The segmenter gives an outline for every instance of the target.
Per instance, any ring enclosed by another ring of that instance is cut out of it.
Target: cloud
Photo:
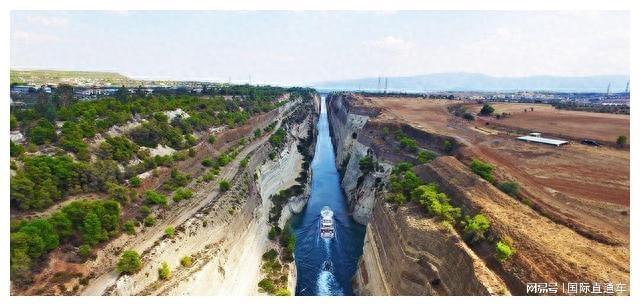
[[[39,44],[55,42],[62,40],[58,37],[53,35],[35,32],[23,31],[14,31],[11,36],[12,41],[27,44]]]
[[[411,51],[414,47],[413,43],[404,40],[393,36],[387,36],[378,40],[372,41],[368,43],[369,46],[375,48],[388,51],[401,52],[406,52]]]
[[[27,21],[31,24],[47,27],[53,27],[64,28],[68,27],[70,23],[68,19],[64,17],[58,16],[31,15],[27,16]]]

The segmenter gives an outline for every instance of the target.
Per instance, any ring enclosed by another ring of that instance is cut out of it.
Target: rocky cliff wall
[[[389,180],[392,164],[410,158],[382,143],[378,139],[384,127],[396,128],[394,124],[383,125],[370,119],[377,117],[378,111],[355,106],[347,95],[333,95],[328,97],[328,115],[332,140],[336,153],[336,164],[342,175],[341,184],[347,197],[354,220],[367,226],[364,248],[357,272],[353,279],[354,293],[362,295],[479,295],[508,294],[505,284],[468,248],[456,232],[433,218],[427,216],[420,207],[408,205],[404,207],[393,208],[385,203],[385,186]],[[434,135],[416,135],[417,131],[401,126],[406,134],[412,133],[422,144],[437,153],[444,151],[442,144],[447,139]],[[360,168],[359,161],[367,155],[379,163],[377,170],[365,174]]]

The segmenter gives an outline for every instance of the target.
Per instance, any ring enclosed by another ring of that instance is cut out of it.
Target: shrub
[[[166,280],[170,278],[171,276],[171,271],[169,266],[167,262],[163,262],[158,270],[159,279],[162,280]]]
[[[270,136],[269,140],[271,144],[275,147],[279,147],[283,142],[285,139],[286,134],[283,128],[280,128]]]
[[[192,265],[192,257],[190,256],[185,256],[181,258],[180,263],[183,267],[188,267]]]
[[[495,111],[493,107],[487,103],[485,103],[480,111],[480,113],[478,114],[485,116],[490,115]]]
[[[222,153],[217,159],[217,165],[221,167],[225,166],[233,160],[231,157],[224,153]]]
[[[152,190],[149,190],[145,192],[145,203],[152,205],[165,205],[167,204],[167,200],[165,196]]]
[[[184,199],[188,199],[192,197],[194,195],[193,194],[192,190],[185,188],[178,188],[173,194],[173,201],[175,202],[179,202]]]
[[[515,252],[507,243],[502,240],[500,240],[496,245],[496,255],[497,259],[501,262],[505,261],[512,256]]]
[[[249,159],[248,161],[248,157],[243,158],[240,162],[240,168],[241,166],[243,168],[247,166]]]
[[[212,134],[208,136],[208,141],[211,145],[212,144],[215,142],[216,138],[213,134]]]
[[[120,260],[117,262],[116,269],[119,273],[128,274],[133,274],[137,272],[141,269],[142,265],[139,254],[135,251],[131,250],[126,250],[121,256]]]
[[[151,210],[148,206],[144,205],[142,205],[139,210],[139,211],[142,216],[142,217],[146,217],[151,214],[152,211]]]
[[[91,248],[89,245],[85,244],[79,247],[78,254],[84,259],[86,259],[90,257],[91,255]]]
[[[619,147],[623,147],[627,142],[627,137],[623,135],[619,135],[616,141],[616,143]]]
[[[377,163],[375,162],[371,156],[367,155],[367,156],[360,159],[359,162],[359,168],[365,175],[375,170],[376,166]]]
[[[475,120],[475,117],[470,113],[466,112],[463,114],[463,118],[467,120],[471,121]]]
[[[406,202],[406,198],[405,197],[402,193],[390,193],[387,197],[387,201],[391,203],[394,203],[400,205],[404,204]]]
[[[401,138],[399,142],[401,148],[405,148],[411,152],[416,152],[418,147],[417,142],[416,140],[407,136],[405,136]]]
[[[281,289],[277,289],[275,293],[276,296],[290,296],[291,294],[291,292],[286,288],[279,288]]]
[[[484,179],[492,183],[495,181],[495,180],[492,173],[493,169],[493,165],[489,164],[477,159],[474,159],[471,164],[471,167],[472,171]]]
[[[150,227],[156,224],[156,219],[154,215],[153,214],[149,214],[149,215],[145,217],[144,221],[143,221],[145,226]]]
[[[423,164],[431,161],[431,160],[435,159],[436,155],[436,154],[430,151],[420,151],[417,156],[417,160],[418,164]]]
[[[266,261],[271,261],[276,259],[278,255],[278,252],[274,249],[270,249],[270,250],[266,252],[262,255],[262,259]]]
[[[503,182],[498,184],[498,188],[512,197],[517,198],[519,194],[519,186],[517,182],[516,182],[510,181],[512,182]]]
[[[213,162],[212,160],[207,158],[207,159],[202,160],[201,164],[203,165],[201,166],[208,167],[212,167],[214,163]]]
[[[130,235],[134,235],[135,233],[135,224],[133,220],[129,220],[124,223],[124,229],[126,233]]]
[[[136,188],[140,186],[141,184],[141,180],[137,176],[132,178],[129,181],[131,185],[131,186]]]
[[[170,238],[172,238],[175,234],[175,228],[170,226],[165,229],[165,235]]]
[[[274,294],[276,289],[275,285],[272,283],[274,282],[267,278],[263,279],[258,283],[259,288],[263,289],[266,292],[270,294]]]
[[[445,140],[443,143],[443,149],[445,153],[450,154],[453,152],[454,146],[453,148],[453,143],[449,140]]]
[[[414,189],[412,197],[416,199],[426,208],[429,213],[438,217],[444,221],[451,224],[455,224],[456,220],[460,218],[461,214],[460,209],[452,206],[447,195],[438,191],[437,185],[433,184],[421,185]]]
[[[466,216],[464,224],[464,231],[465,235],[471,237],[471,241],[474,242],[484,238],[484,235],[489,228],[490,224],[489,220],[485,216],[481,214],[477,214],[472,218]]]
[[[230,189],[230,183],[226,180],[221,180],[219,183],[219,187],[221,192],[225,192]]]
[[[268,238],[271,240],[275,240],[276,237],[281,234],[281,229],[279,227],[275,226],[273,228],[272,226],[268,234]]]

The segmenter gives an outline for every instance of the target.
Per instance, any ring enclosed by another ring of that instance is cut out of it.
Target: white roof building
[[[558,146],[568,144],[568,141],[559,139],[555,139],[547,138],[541,136],[541,133],[530,133],[529,135],[525,136],[517,137],[518,140],[529,142],[533,142],[551,145]]]

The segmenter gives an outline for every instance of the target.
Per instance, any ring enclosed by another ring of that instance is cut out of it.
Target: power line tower
[[[629,80],[626,85],[625,92],[626,93],[628,94],[629,92]]]
[[[385,77],[385,84],[384,91],[385,95],[387,93],[388,85],[388,79],[389,78]]]

